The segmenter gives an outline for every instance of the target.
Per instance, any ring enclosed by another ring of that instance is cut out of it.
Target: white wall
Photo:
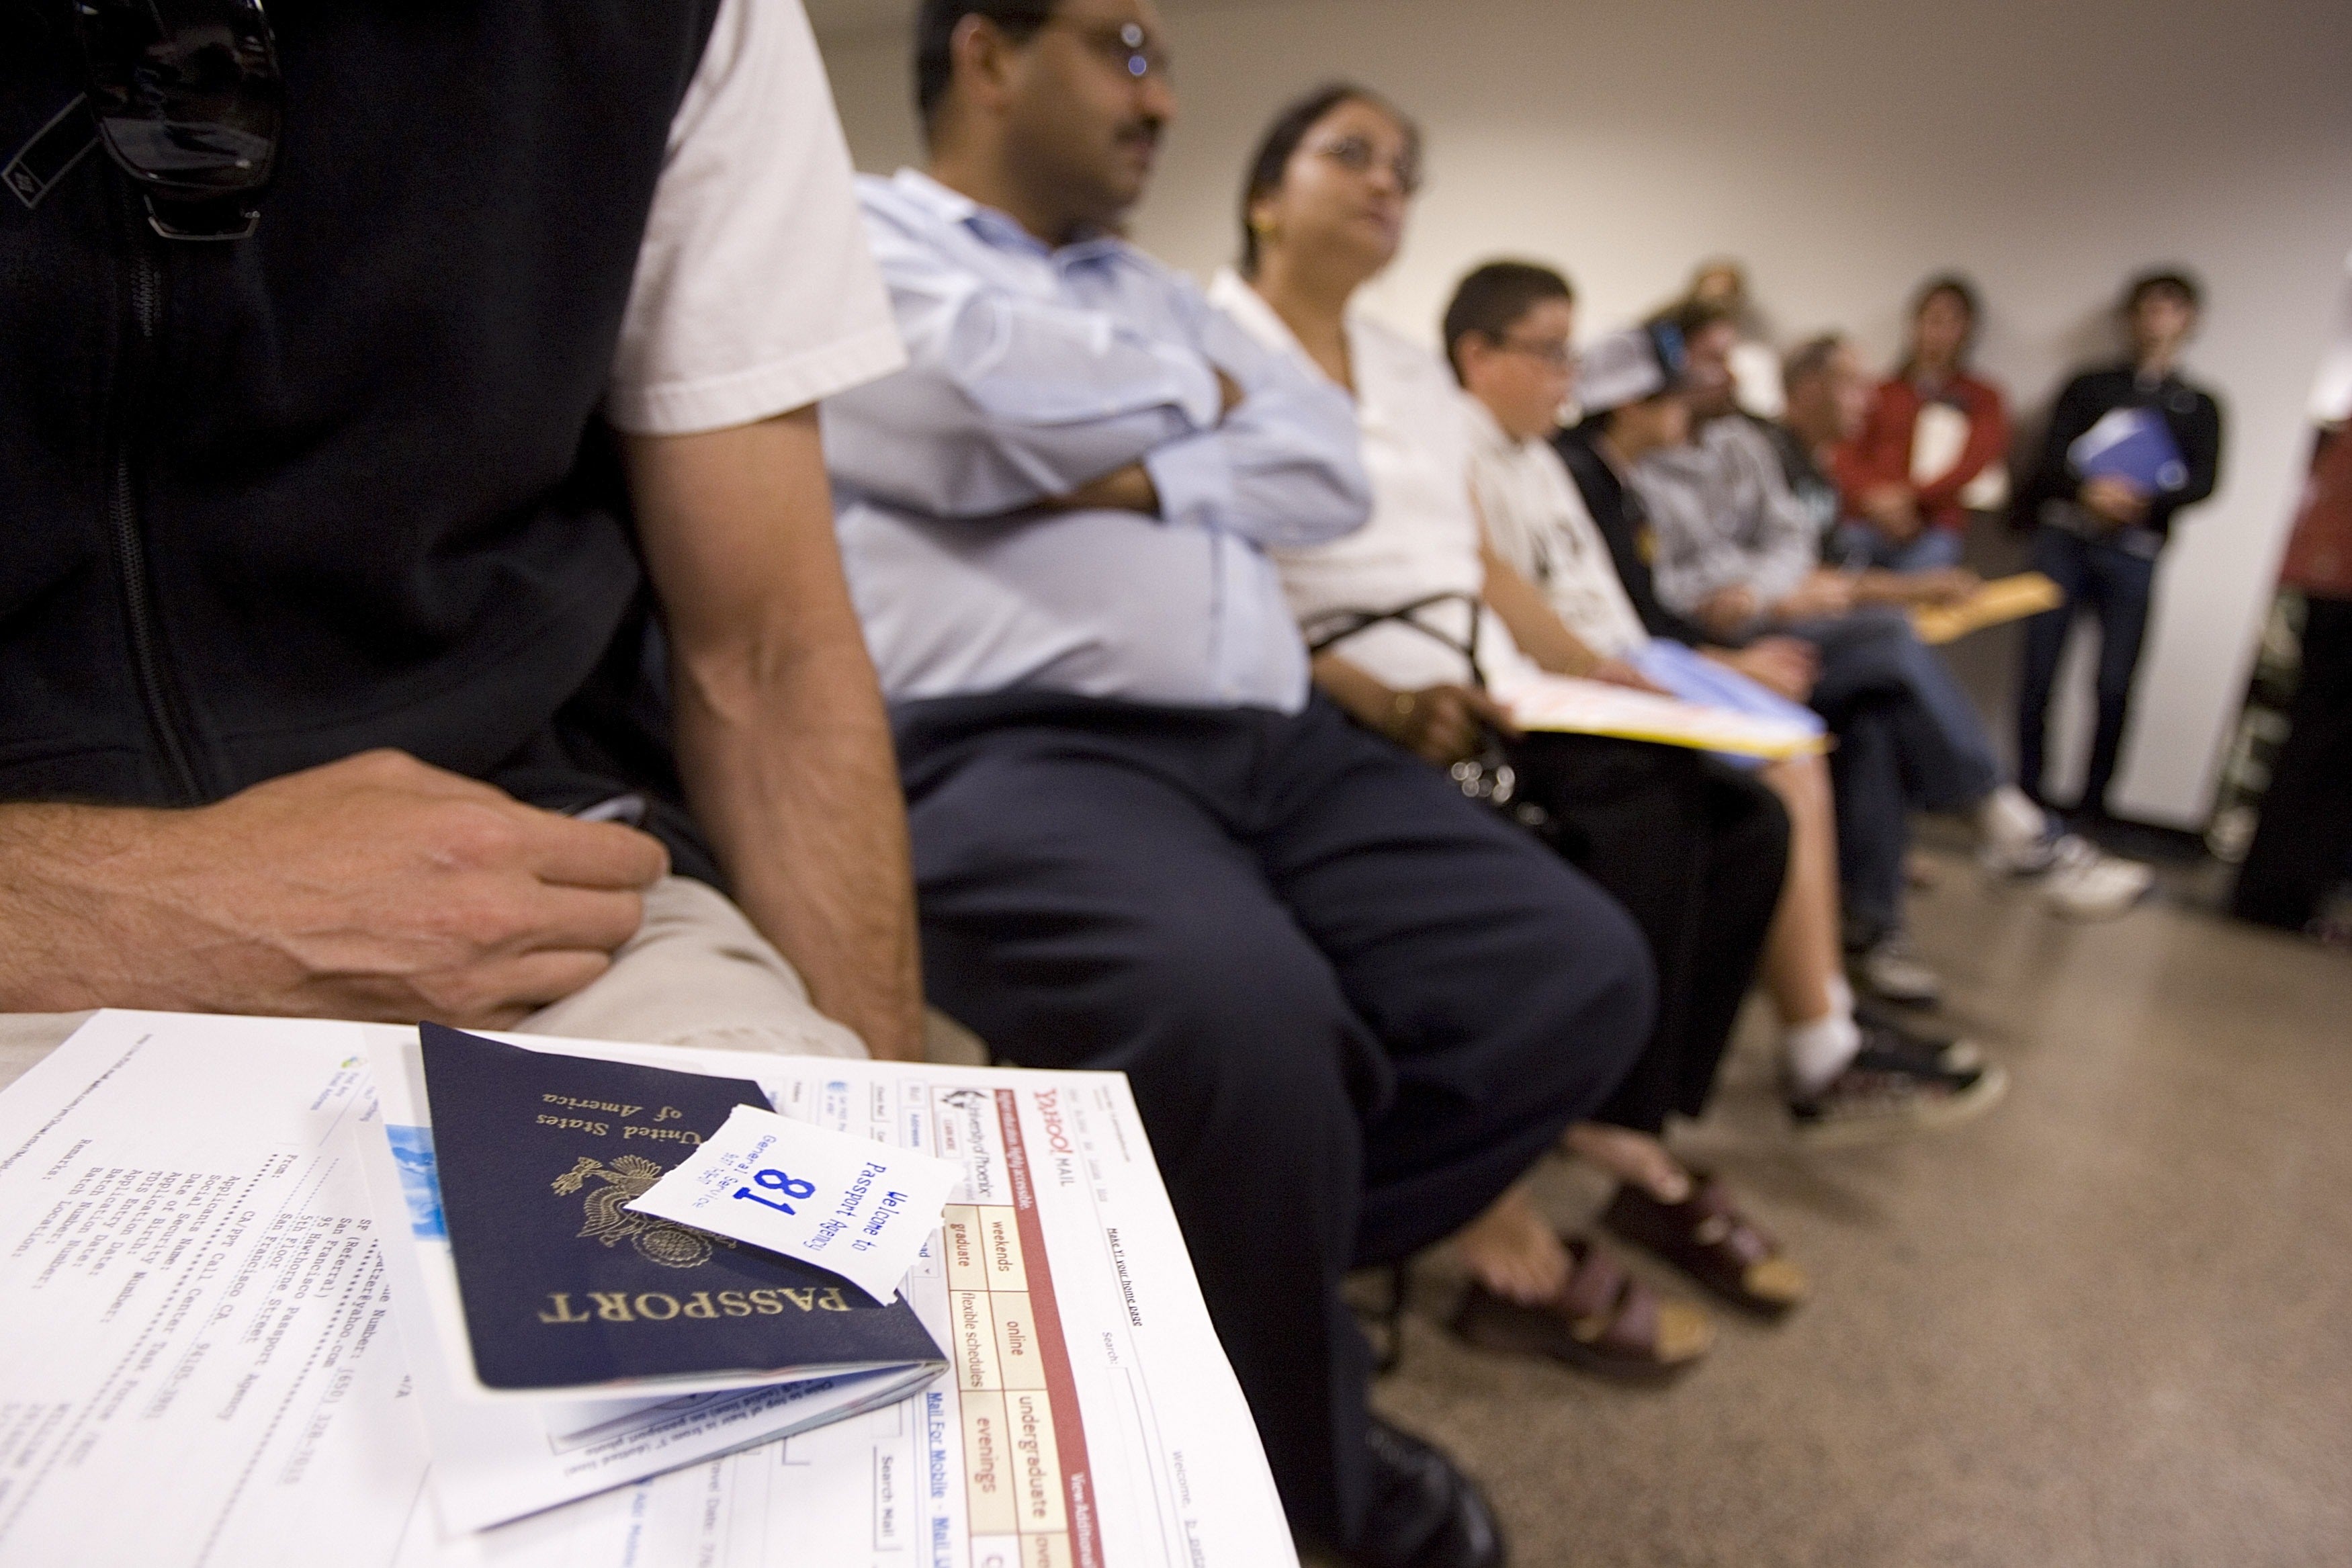
[[[2234,713],[2306,445],[2305,410],[2333,321],[2352,228],[2352,7],[2338,0],[2265,0],[2232,6],[2186,0],[1944,0],[1931,6],[1852,1],[1277,0],[1194,4],[1169,7],[1182,113],[1135,234],[1164,258],[1204,273],[1231,254],[1241,162],[1276,106],[1328,76],[1357,78],[1392,96],[1425,126],[1430,179],[1406,252],[1372,300],[1398,326],[1430,333],[1450,283],[1470,263],[1503,252],[1561,263],[1580,285],[1588,332],[1662,302],[1705,254],[1738,254],[1776,329],[1789,336],[1842,325],[1882,362],[1895,350],[1904,297],[1926,271],[1958,265],[1980,281],[1990,305],[1979,361],[2030,411],[2044,404],[2066,366],[2105,345],[2106,310],[2124,275],[2149,261],[2186,261],[2207,279],[2211,301],[2192,371],[2223,393],[2230,422],[2221,493],[2186,521],[2168,554],[2118,803],[2129,815],[2185,826],[2201,823],[2225,727]],[[817,12],[851,143],[862,167],[885,170],[915,155],[903,28],[889,0],[821,0]]]

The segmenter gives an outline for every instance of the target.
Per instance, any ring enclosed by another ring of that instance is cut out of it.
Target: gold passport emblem
[[[580,1192],[592,1175],[605,1184],[584,1198],[585,1224],[580,1237],[598,1238],[608,1248],[627,1238],[642,1257],[659,1265],[682,1269],[701,1266],[711,1257],[714,1237],[629,1210],[622,1206],[647,1192],[665,1173],[663,1166],[641,1156],[630,1154],[617,1157],[608,1165],[591,1155],[581,1156],[572,1170],[553,1181],[552,1191],[566,1195]]]

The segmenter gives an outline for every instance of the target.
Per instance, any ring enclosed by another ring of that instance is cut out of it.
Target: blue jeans
[[[2036,800],[2042,799],[2047,713],[2068,632],[2077,613],[2086,611],[2098,622],[2100,645],[2096,678],[2096,722],[2090,759],[2077,810],[2103,814],[2126,723],[2133,679],[2143,646],[2158,547],[2161,542],[2144,531],[2132,530],[2114,540],[2091,541],[2047,525],[2036,531],[2032,565],[2053,579],[2067,596],[2065,605],[2029,619],[2018,710],[2019,783]]]
[[[1868,525],[1849,521],[1836,528],[1831,552],[1837,563],[1849,568],[1864,567],[1904,573],[1926,572],[1958,565],[1962,558],[1964,540],[1956,531],[1928,525],[1908,542],[1895,542]]]
[[[1822,670],[1811,701],[1839,741],[1831,757],[1837,820],[1842,895],[1849,922],[1861,935],[1874,936],[1899,927],[1910,809],[1953,811],[1979,803],[2001,783],[1999,765],[1982,721],[1942,659],[1919,641],[1900,610],[1874,606],[1841,617],[1795,624],[1784,629],[1817,647]]]

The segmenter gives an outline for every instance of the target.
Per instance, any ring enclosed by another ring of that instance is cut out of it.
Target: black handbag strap
[[[1477,596],[1457,591],[1428,595],[1386,610],[1336,609],[1318,615],[1301,626],[1310,658],[1322,654],[1341,642],[1382,624],[1401,624],[1441,643],[1466,658],[1472,687],[1483,690],[1486,685],[1476,656],[1483,605]],[[1461,640],[1419,619],[1420,613],[1434,606],[1453,603],[1464,604],[1468,612],[1469,635]]]

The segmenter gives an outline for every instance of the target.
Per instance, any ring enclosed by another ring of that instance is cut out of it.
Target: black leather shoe
[[[1479,1489],[1440,1449],[1374,1417],[1368,1431],[1373,1492],[1360,1540],[1345,1557],[1356,1568],[1501,1568],[1507,1555],[1497,1522]]]

